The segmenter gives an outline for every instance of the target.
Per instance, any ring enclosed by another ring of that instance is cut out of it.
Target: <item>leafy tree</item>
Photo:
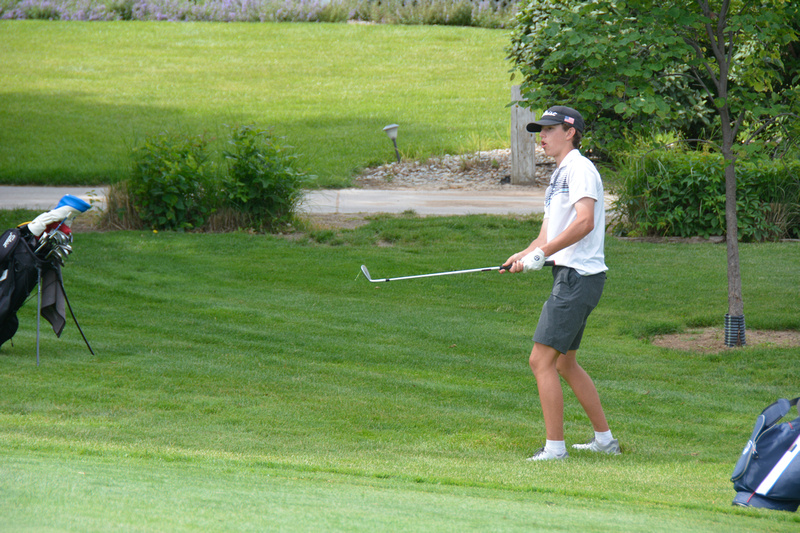
[[[544,108],[554,102],[569,104],[584,111],[592,133],[587,146],[599,152],[611,148],[628,134],[644,132],[659,128],[711,134],[725,160],[728,304],[730,316],[743,316],[743,306],[738,246],[736,159],[753,144],[744,142],[759,133],[779,133],[787,128],[786,117],[797,111],[799,75],[797,45],[800,8],[792,0],[619,0],[565,1],[533,0],[521,11],[509,51],[512,62],[523,77],[522,92],[533,108]]]

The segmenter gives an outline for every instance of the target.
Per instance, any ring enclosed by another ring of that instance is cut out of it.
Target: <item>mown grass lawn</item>
[[[301,162],[322,187],[347,185],[354,172],[368,165],[394,161],[394,148],[381,128],[394,122],[400,125],[398,144],[403,157],[414,158],[508,147],[510,82],[504,50],[508,43],[508,31],[450,27],[329,24],[1,21],[0,117],[0,183],[96,185],[116,182],[127,177],[131,150],[148,136],[167,131],[188,135],[206,135],[217,148],[227,137],[229,127],[251,124],[271,128],[302,156]]]
[[[378,530],[795,531],[800,521],[795,514],[733,508],[730,475],[759,411],[777,398],[798,395],[790,367],[800,350],[763,346],[703,354],[654,347],[648,336],[691,326],[722,326],[726,306],[725,247],[706,244],[647,244],[608,239],[609,283],[591,322],[579,357],[596,382],[624,454],[615,458],[575,452],[566,462],[537,464],[524,461],[545,439],[534,381],[526,364],[533,327],[551,284],[547,273],[513,276],[490,273],[372,285],[357,274],[362,263],[377,277],[496,265],[538,230],[537,218],[483,217],[378,217],[359,229],[317,234],[321,239],[240,234],[217,235],[132,232],[78,234],[65,273],[68,294],[97,355],[91,357],[72,323],[60,340],[44,330],[41,366],[35,367],[34,301],[22,308],[20,333],[0,350],[0,499],[5,527],[12,530]],[[800,330],[800,246],[742,244],[742,267],[748,328]],[[567,393],[566,431],[569,444],[591,437],[591,430],[575,399]]]

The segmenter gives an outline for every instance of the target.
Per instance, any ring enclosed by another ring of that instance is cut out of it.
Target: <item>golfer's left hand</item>
[[[538,247],[533,251],[522,258],[521,262],[523,266],[523,272],[537,271],[543,268],[545,261],[545,253]]]

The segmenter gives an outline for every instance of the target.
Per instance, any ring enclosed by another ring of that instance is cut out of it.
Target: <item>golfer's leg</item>
[[[596,387],[590,377],[576,361],[576,351],[569,351],[565,354],[560,354],[557,361],[556,366],[559,373],[569,385],[587,414],[594,430],[598,432],[604,432],[610,430],[607,422]]]
[[[559,442],[564,440],[563,415],[563,394],[559,374],[556,367],[559,352],[554,348],[538,343],[534,343],[529,362],[536,379],[546,430],[546,439]]]

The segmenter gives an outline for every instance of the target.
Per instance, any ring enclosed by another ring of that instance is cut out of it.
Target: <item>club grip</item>
[[[544,266],[552,267],[555,266],[555,262],[551,260],[547,260],[544,262]],[[508,271],[510,269],[512,265],[501,265],[498,270],[504,270]]]

